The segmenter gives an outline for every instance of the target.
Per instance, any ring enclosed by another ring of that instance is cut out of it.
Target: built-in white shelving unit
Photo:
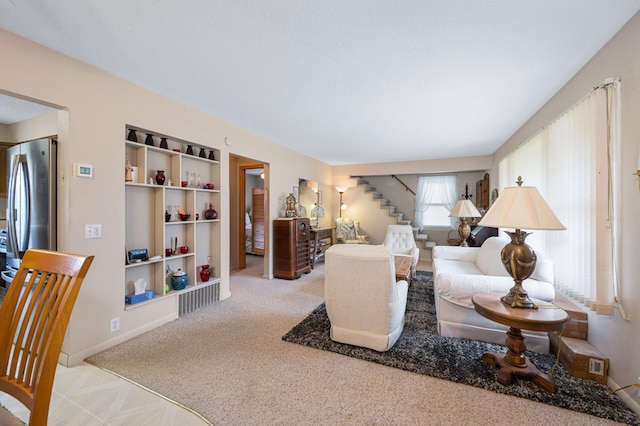
[[[125,141],[125,163],[134,167],[133,180],[125,183],[126,194],[125,245],[123,260],[125,271],[125,294],[134,294],[134,282],[141,278],[147,282],[147,290],[155,291],[155,298],[134,304],[125,304],[125,308],[129,309],[205,287],[219,286],[220,278],[216,261],[220,259],[221,249],[220,218],[207,219],[205,213],[211,206],[218,211],[221,203],[219,150],[132,126],[126,126]],[[171,285],[171,274],[167,272],[179,269],[188,275],[188,286],[182,290],[174,290]],[[160,256],[155,260],[149,260],[137,263],[128,263],[129,250],[147,249],[150,258]],[[213,271],[208,281],[202,281],[200,275],[201,265],[211,264]],[[165,174],[165,184],[158,184],[155,178],[159,169]],[[153,136],[154,146],[144,144],[148,134]],[[166,249],[172,249],[175,240],[179,249],[174,253],[167,254]],[[135,132],[138,142],[127,140],[131,131]],[[177,210],[182,210],[190,216],[182,221]],[[179,251],[180,246],[187,246],[189,250],[185,254]],[[161,138],[166,140],[167,148],[160,148]],[[194,154],[187,154],[188,147],[192,148]],[[166,212],[170,216],[167,221]]]

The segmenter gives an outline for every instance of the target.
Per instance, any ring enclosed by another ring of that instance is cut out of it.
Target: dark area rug
[[[552,376],[558,386],[558,390],[554,395],[541,390],[530,380],[515,378],[511,386],[503,386],[496,382],[496,368],[480,361],[484,352],[505,352],[507,347],[473,340],[445,337],[437,335],[432,273],[418,272],[409,290],[404,331],[394,347],[383,353],[368,349],[334,342],[329,337],[330,324],[324,304],[315,309],[310,315],[285,335],[283,340],[352,357],[434,377],[528,399],[632,425],[640,425],[640,418],[616,395],[609,395],[611,389],[592,381],[573,377],[558,363],[551,374],[556,359],[554,355],[527,351],[527,355],[540,370]]]

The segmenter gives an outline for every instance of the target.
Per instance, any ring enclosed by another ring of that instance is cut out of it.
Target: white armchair
[[[394,345],[403,331],[408,288],[408,284],[405,280],[396,282],[393,254],[388,248],[378,245],[343,245],[332,245],[326,252],[325,265],[325,300],[327,313],[331,324],[330,335],[332,340],[339,342],[373,349],[379,351],[386,351]]]
[[[417,265],[419,259],[420,251],[416,244],[413,230],[410,225],[388,225],[387,232],[383,245],[388,247],[394,255],[402,255],[412,257],[411,277],[415,276]]]

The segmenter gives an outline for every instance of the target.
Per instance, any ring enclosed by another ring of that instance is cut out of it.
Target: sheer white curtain
[[[425,176],[419,177],[416,194],[416,208],[414,216],[414,220],[418,228],[422,230],[425,224],[423,223],[424,213],[428,210],[430,205],[436,197],[443,202],[446,208],[451,212],[457,200],[456,189],[456,176],[436,175],[438,176]]]
[[[616,201],[614,192],[616,147],[618,137],[619,97],[619,82],[600,85],[499,163],[499,187],[514,186],[517,176],[522,176],[525,185],[536,186],[563,224],[567,227],[567,231],[537,231],[526,240],[531,246],[553,257],[556,287],[559,291],[575,298],[586,306],[600,314],[613,315],[614,305],[619,299],[614,266],[617,223],[614,219]]]

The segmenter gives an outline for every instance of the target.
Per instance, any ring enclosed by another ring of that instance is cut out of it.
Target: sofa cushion
[[[475,263],[471,262],[465,262],[454,260],[449,259],[435,258],[432,262],[433,266],[434,276],[439,275],[440,272],[446,272],[452,274],[467,274],[476,276],[477,275],[485,275],[479,269]]]
[[[479,250],[475,261],[478,268],[482,273],[492,276],[510,276],[501,261],[501,252],[505,245],[509,243],[511,239],[500,237],[489,237],[483,244]],[[540,251],[535,251],[537,259],[536,267],[530,278],[536,280],[550,283],[554,283],[553,268],[553,260]]]
[[[535,269],[530,278],[532,279],[549,283],[554,283],[554,272],[553,263],[552,259],[541,252],[535,251],[537,259]]]
[[[502,237],[489,237],[482,245],[479,250],[475,261],[477,266],[485,275],[498,276],[509,276],[509,275],[501,261],[501,252],[505,245],[509,243],[510,239]]]
[[[510,277],[503,277],[484,275],[476,275],[445,272],[438,275],[435,290],[437,295],[450,302],[467,308],[474,309],[471,299],[475,294],[482,293],[496,292],[506,294],[514,285],[514,280]],[[528,293],[530,297],[550,302],[555,298],[555,290],[553,284],[546,282],[528,279],[523,282],[523,287]]]

